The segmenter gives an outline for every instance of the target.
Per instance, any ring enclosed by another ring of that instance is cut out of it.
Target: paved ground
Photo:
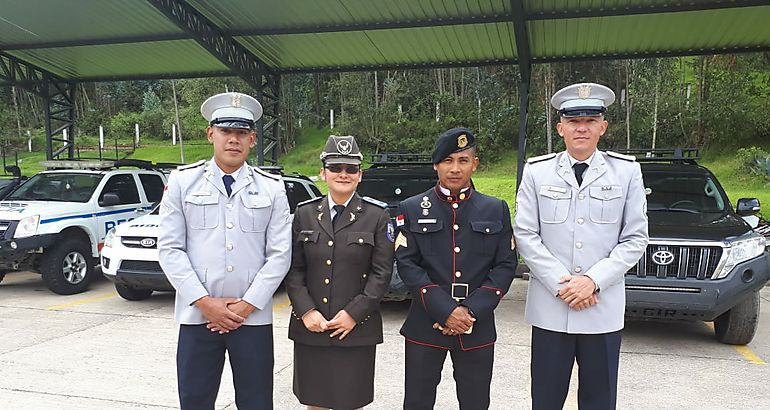
[[[111,283],[100,279],[89,292],[71,296],[53,295],[43,285],[38,275],[16,272],[7,276],[0,286],[0,409],[86,409],[175,408],[177,404],[174,360],[177,330],[173,320],[173,294],[157,294],[143,302],[128,302],[117,296]],[[770,287],[763,291],[761,326],[756,338],[747,348],[718,344],[707,324],[664,324],[633,322],[627,324],[622,350],[619,395],[619,409],[770,409],[770,367],[764,361],[770,362]],[[498,309],[499,340],[496,349],[492,409],[529,409],[529,327],[522,321],[527,282],[517,281]],[[403,303],[385,304],[385,343],[378,348],[375,403],[369,409],[400,409],[403,387],[403,340],[397,333],[408,305]],[[286,336],[290,310],[285,292],[275,295],[275,409],[302,409],[291,392],[292,366],[292,344]],[[447,360],[436,409],[457,409],[451,375],[451,364]],[[219,409],[234,409],[231,377],[226,368],[218,402]],[[576,409],[574,387],[565,408]]]

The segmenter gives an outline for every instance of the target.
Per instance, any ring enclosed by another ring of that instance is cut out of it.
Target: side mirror
[[[737,203],[736,211],[738,215],[743,216],[748,216],[753,215],[760,211],[760,201],[756,198],[740,198]]]
[[[5,171],[12,174],[15,178],[19,178],[21,176],[21,172],[19,167],[15,165],[7,165],[9,166],[5,166]]]
[[[121,202],[119,195],[115,193],[106,193],[104,194],[103,194],[102,198],[99,202],[99,206],[106,207],[110,206],[119,205]]]

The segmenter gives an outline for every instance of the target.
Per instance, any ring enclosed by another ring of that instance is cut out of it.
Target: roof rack
[[[384,152],[386,153],[371,154],[371,161],[372,167],[390,167],[408,165],[432,165],[432,159],[430,154],[415,154]]]
[[[283,173],[283,167],[278,165],[261,165],[263,166],[258,166],[258,168],[266,172],[277,175],[282,175]]]
[[[669,148],[657,149],[620,149],[612,151],[622,154],[634,156],[638,162],[667,162],[676,163],[697,164],[697,161],[701,159],[699,155],[699,149],[695,148]]]
[[[153,164],[152,162],[147,160],[133,159],[105,160],[83,158],[79,159],[57,160],[51,160],[41,161],[41,165],[49,169],[69,169],[92,170],[105,170],[123,167],[133,167],[145,170],[158,170],[169,166],[170,163]]]

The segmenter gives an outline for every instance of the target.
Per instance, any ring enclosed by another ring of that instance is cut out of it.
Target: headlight
[[[106,235],[104,239],[104,247],[112,247],[116,234],[115,233],[115,228],[111,228]]]
[[[752,232],[746,239],[742,239],[731,242],[729,247],[724,249],[725,255],[722,260],[725,262],[720,263],[721,269],[719,265],[711,279],[720,279],[726,277],[733,269],[736,265],[761,255],[764,251],[766,246],[766,242],[765,238]]]
[[[14,238],[23,238],[32,236],[36,234],[38,226],[40,219],[40,215],[34,215],[32,216],[26,217],[20,220],[15,232]]]

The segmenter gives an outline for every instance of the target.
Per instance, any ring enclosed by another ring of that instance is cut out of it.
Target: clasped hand
[[[339,340],[343,340],[353,329],[357,323],[345,310],[340,310],[331,320],[327,321],[321,313],[315,309],[313,309],[305,314],[302,318],[304,324],[307,329],[312,332],[319,333],[329,330],[334,330],[330,335],[331,339],[339,335]]]
[[[568,303],[570,308],[577,310],[582,310],[597,304],[598,300],[596,293],[595,295],[596,286],[595,282],[588,276],[577,276],[565,275],[560,278],[560,284],[567,284],[561,288],[558,293],[559,298]]]
[[[256,308],[247,302],[239,298],[222,298],[205,296],[194,303],[208,321],[207,328],[214,332],[218,332],[222,334],[228,333],[239,328],[246,319]]]
[[[471,328],[476,320],[470,313],[469,309],[464,306],[458,306],[453,310],[443,326],[438,323],[434,323],[433,328],[441,331],[444,336],[451,336],[465,333]]]

